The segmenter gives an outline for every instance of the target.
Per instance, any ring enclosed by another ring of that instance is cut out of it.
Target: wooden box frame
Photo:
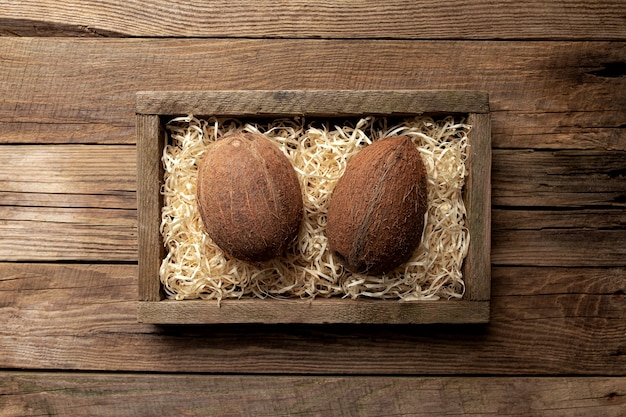
[[[240,91],[164,92],[137,92],[137,177],[139,261],[139,293],[138,318],[140,322],[162,324],[254,323],[367,323],[390,324],[454,323],[485,323],[489,321],[490,283],[490,243],[491,209],[490,196],[491,144],[488,93],[476,91],[400,90],[388,91],[306,90],[272,91],[244,90]],[[161,159],[166,136],[161,116],[196,115],[246,117],[274,117],[302,115],[320,117],[352,117],[364,115],[393,116],[409,116],[423,113],[434,114],[466,114],[472,127],[469,137],[469,150],[466,164],[468,175],[463,193],[471,239],[468,254],[462,267],[466,290],[462,300],[410,301],[328,299],[300,300],[252,299],[222,300],[220,306],[216,301],[194,300],[175,301],[164,299],[159,276],[159,268],[164,255],[164,247],[160,231],[162,200],[160,192],[164,174]]]

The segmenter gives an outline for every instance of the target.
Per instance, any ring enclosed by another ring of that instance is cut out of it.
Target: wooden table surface
[[[626,2],[619,0],[512,1],[355,1],[309,2],[304,0],[187,2],[158,0],[62,1],[45,0],[36,2],[1,1],[0,12],[0,416],[43,415],[357,415],[465,415],[625,416],[626,410]],[[135,92],[142,90],[225,90],[231,89],[469,89],[489,92],[492,122],[492,305],[489,325],[265,325],[159,326],[137,323],[137,238]]]

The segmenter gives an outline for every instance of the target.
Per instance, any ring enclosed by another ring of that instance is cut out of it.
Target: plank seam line
[[[78,36],[73,31],[64,36],[60,34],[53,36],[39,36],[35,33],[27,36],[23,35],[10,36],[16,38],[46,38],[60,40],[64,39],[91,40],[97,39],[102,40],[128,39],[145,40],[234,40],[244,40],[309,41],[376,41],[439,42],[521,42],[566,42],[571,43],[604,42],[626,42],[626,37],[580,38],[572,38],[564,36],[544,37],[430,37],[348,37],[320,36],[198,36],[171,35],[165,36],[155,36],[116,34],[109,36],[94,36],[90,37]],[[81,36],[86,32],[80,32]]]
[[[114,375],[125,376],[158,376],[162,375],[187,377],[192,376],[223,377],[258,377],[281,378],[310,378],[321,377],[344,378],[397,378],[401,379],[420,378],[430,378],[434,379],[441,378],[457,379],[472,378],[506,378],[517,379],[521,378],[532,379],[585,379],[592,378],[613,379],[617,380],[626,378],[626,373],[622,374],[581,373],[545,374],[519,373],[500,374],[478,373],[457,373],[443,374],[439,373],[427,374],[406,374],[366,373],[293,373],[243,372],[209,372],[175,371],[129,370],[68,369],[58,368],[24,369],[20,368],[0,368],[0,373],[20,373],[29,374],[44,373],[51,374],[56,373],[77,375],[78,374],[110,376]]]

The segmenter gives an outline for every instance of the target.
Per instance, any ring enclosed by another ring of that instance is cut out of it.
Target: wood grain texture
[[[0,213],[2,237],[0,241],[0,256],[3,261],[48,260],[82,260],[124,262],[137,262],[137,219],[136,210],[85,208],[25,207],[0,206]],[[97,199],[97,195],[91,197]]]
[[[274,300],[240,299],[238,300],[224,300],[219,304],[202,300],[147,302],[140,302],[138,308],[138,321],[145,323],[168,324],[229,324],[238,323],[277,324],[294,323],[317,324],[335,323],[370,324],[423,324],[446,323],[487,323],[489,319],[489,303],[476,301],[425,301],[400,303],[392,301],[367,300],[318,299],[312,301],[302,300]]]
[[[165,141],[164,131],[158,116],[137,115],[137,202],[138,208],[137,212],[139,281],[138,286],[138,296],[140,301],[157,301],[162,298],[159,279],[158,279],[161,262],[164,256],[164,250],[163,239],[160,232],[161,218],[161,210],[163,206],[163,198],[160,192],[163,181],[164,172],[161,160]]]
[[[594,415],[621,417],[626,406],[626,377],[605,378],[601,377],[582,378],[570,377],[539,378],[535,377],[512,378],[508,377],[405,377],[269,376],[138,374],[11,372],[0,372],[0,395],[5,416],[48,415],[73,415],[78,409],[82,415],[97,416],[140,415],[229,416],[268,416],[287,415],[310,416],[330,415],[369,416],[394,415],[427,416],[437,415],[456,416],[467,415],[500,416],[504,415],[562,417],[584,417]]]
[[[493,184],[492,193],[494,206],[551,207],[583,208],[588,207],[623,207],[626,202],[626,151],[599,151],[547,150],[543,151],[531,150],[495,150],[492,166]],[[524,199],[519,198],[522,194],[526,195]]]
[[[622,208],[608,209],[592,209],[574,210],[570,208],[539,209],[539,207],[535,210],[513,209],[497,209],[493,211],[492,264],[503,265],[570,266],[602,266],[623,265],[625,257],[624,242],[626,235],[626,213]]]
[[[124,2],[106,2],[69,0],[59,1],[47,0],[35,3],[13,2],[3,12],[3,17],[0,21],[0,34],[7,36],[60,36],[215,37],[304,38],[493,39],[623,39],[626,35],[623,18],[626,11],[623,2],[612,0],[567,0],[556,3],[533,0],[524,2],[454,1],[443,4],[425,0],[416,1],[396,0],[385,3],[385,7],[372,0],[321,2],[308,2],[303,0],[257,1],[253,6],[244,1],[214,1],[204,4],[175,1],[154,0],[147,3],[136,0]]]
[[[504,210],[500,208],[493,211],[491,259],[495,265],[528,266],[622,266],[626,264],[624,253],[626,242],[623,210],[584,210],[580,211],[562,210]],[[0,215],[4,239],[0,240],[0,256],[3,261],[88,261],[137,262],[137,215],[135,210],[120,210],[64,207],[26,207],[0,206]],[[550,224],[550,219],[557,218],[559,223]],[[89,196],[92,202],[98,196]],[[66,204],[64,197],[60,204]],[[38,239],[33,239],[35,231]],[[19,195],[12,198],[20,199]]]
[[[21,38],[1,38],[0,50],[6,59],[0,74],[12,81],[1,86],[7,98],[0,107],[0,122],[96,123],[101,122],[132,126],[136,91],[145,90],[332,89],[443,89],[489,91],[492,111],[520,113],[528,118],[524,127],[555,128],[546,119],[548,113],[556,112],[560,124],[607,128],[621,126],[624,99],[621,95],[626,82],[617,74],[611,77],[601,72],[608,62],[626,61],[626,48],[623,42],[491,42],[430,41],[418,42],[389,41],[251,40],[222,40],[166,39],[147,42],[131,39],[113,40]],[[502,119],[498,126],[512,128],[506,119]],[[301,59],[294,60],[291,53],[297,51]],[[457,57],[453,66],[450,56]],[[374,73],[385,73],[383,78]]]
[[[494,233],[493,244],[492,263],[496,265],[576,266],[613,266],[626,264],[624,246],[624,240],[626,236],[626,230],[622,227],[614,230],[604,230],[600,229],[595,232],[583,229],[573,230],[561,230],[549,228],[544,230],[522,230],[512,233],[504,232]]]
[[[121,121],[112,120],[101,123],[66,123],[59,121],[42,122],[37,119],[20,122],[0,122],[0,144],[134,144],[136,140],[134,120],[130,119]]]
[[[626,62],[626,42],[515,42],[350,40],[346,41],[296,40],[278,40],[118,39],[0,38],[1,77],[10,81],[0,84],[0,143],[63,141],[64,130],[66,143],[135,143],[134,112],[136,91],[145,90],[332,89],[441,89],[489,91],[492,116],[493,146],[497,148],[626,149],[623,110],[626,106],[626,78],[608,70],[611,62]]]
[[[302,0],[246,2],[217,0],[200,5],[179,0],[81,1],[73,0],[26,2],[10,1],[3,4],[0,20],[0,183],[0,315],[0,414],[7,415],[278,415],[376,415],[387,414],[623,416],[626,357],[624,236],[626,109],[626,2],[614,0],[428,2],[421,0],[310,2]],[[135,322],[138,276],[135,187],[135,159],[129,155],[105,161],[106,146],[135,145],[135,93],[144,90],[239,90],[340,89],[344,90],[445,89],[486,91],[490,94],[493,160],[492,322],[487,326],[267,325],[155,326]],[[103,181],[96,179],[97,163],[107,167]],[[78,153],[92,164],[68,161]],[[91,144],[80,150],[65,144]],[[18,144],[42,146],[19,150]]]
[[[565,207],[545,208],[537,207],[529,211],[523,207],[506,207],[493,210],[493,222],[497,227],[498,233],[504,233],[508,230],[512,231],[516,230],[535,231],[568,229],[582,231],[589,231],[594,228],[605,230],[620,230],[626,226],[626,211],[620,207],[610,208],[603,207],[582,209]]]
[[[492,157],[490,119],[489,114],[481,114],[471,113],[468,117],[468,122],[472,127],[470,134],[467,164],[468,176],[466,180],[463,198],[467,213],[467,226],[470,232],[470,244],[463,268],[464,279],[469,278],[464,298],[468,300],[486,300],[490,299],[491,275],[491,166]]]
[[[136,149],[132,146],[103,146],[97,147],[74,145],[57,147],[53,146],[27,145],[14,146],[4,145],[0,156],[0,214],[3,238],[0,242],[1,260],[21,260],[37,258],[50,260],[61,259],[113,261],[137,261],[136,166]]]
[[[89,145],[12,146],[4,144],[0,159],[0,217],[5,238],[0,243],[0,260],[137,261],[137,204],[135,196],[137,164],[135,148],[127,146]],[[498,264],[558,266],[615,266],[624,265],[626,243],[625,220],[622,208],[626,199],[626,178],[622,172],[626,155],[623,151],[556,151],[502,150],[494,149],[493,154],[492,187],[493,214],[492,230],[492,261]],[[39,239],[32,239],[35,230]]]
[[[388,116],[409,115],[428,112],[437,113],[486,113],[490,110],[487,92],[444,90],[278,90],[274,91],[256,90],[241,90],[239,91],[160,91],[138,92],[136,112],[146,114],[179,115],[177,114],[220,115],[238,117],[273,117],[303,115],[334,117],[345,117],[365,115],[384,115]]]
[[[2,263],[0,267],[0,312],[5,319],[0,329],[0,368],[114,370],[178,372],[208,372],[282,374],[291,373],[322,374],[456,374],[515,375],[534,374],[624,375],[626,371],[626,304],[624,300],[626,268],[494,268],[491,319],[490,325],[426,325],[422,326],[382,325],[261,325],[159,326],[137,323],[136,316],[137,265],[111,265]]]
[[[493,267],[493,273],[498,278],[497,285],[493,285],[493,297],[539,295],[580,294],[612,295],[617,299],[624,295],[626,284],[626,268],[621,267],[615,268],[555,267]]]
[[[82,208],[132,210],[136,209],[136,166],[137,150],[135,146],[84,146],[80,145],[54,146],[30,145],[3,145],[0,154],[0,201],[3,206],[33,207]]]

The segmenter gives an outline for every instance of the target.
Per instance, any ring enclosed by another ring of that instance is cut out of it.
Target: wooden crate
[[[249,91],[164,92],[137,92],[137,178],[139,261],[139,293],[138,318],[139,322],[169,324],[248,323],[381,323],[398,324],[421,323],[484,323],[489,321],[490,279],[490,232],[491,218],[490,191],[491,147],[488,93],[475,91],[398,90],[392,91]],[[163,200],[160,191],[164,176],[161,159],[166,137],[162,120],[166,117],[192,114],[209,116],[258,117],[304,116],[319,117],[354,117],[366,115],[391,116],[408,116],[422,114],[464,114],[473,128],[469,135],[469,149],[466,164],[468,171],[463,197],[467,212],[467,223],[471,237],[469,251],[462,268],[466,289],[463,300],[410,301],[331,299],[298,300],[254,299],[222,300],[219,306],[216,301],[194,300],[175,301],[164,299],[159,276],[159,268],[164,255],[164,246],[159,230]]]

